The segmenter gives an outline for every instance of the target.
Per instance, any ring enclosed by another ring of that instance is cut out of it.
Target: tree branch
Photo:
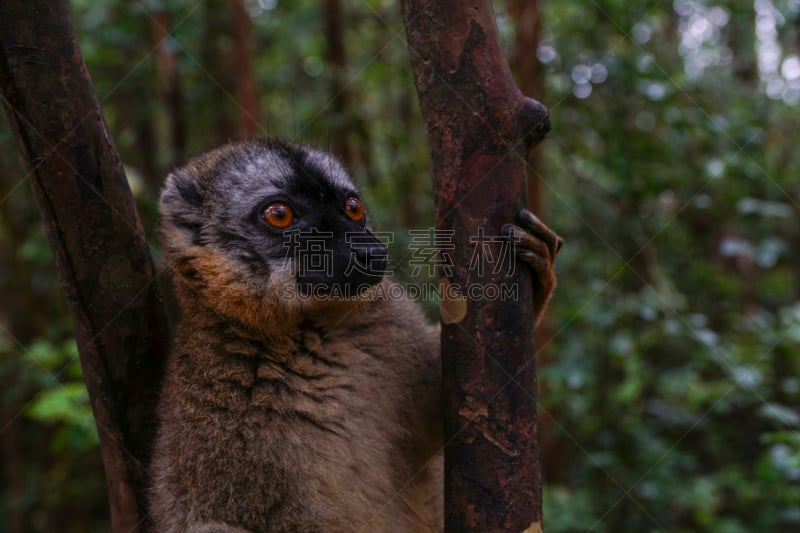
[[[446,532],[541,531],[541,476],[537,435],[532,295],[530,275],[517,269],[511,277],[487,269],[482,275],[469,268],[478,244],[470,240],[482,229],[489,235],[499,235],[502,225],[512,220],[526,201],[524,156],[549,130],[548,112],[541,104],[522,95],[514,83],[501,48],[490,0],[472,2],[404,0],[402,6],[416,88],[427,130],[436,202],[437,230],[454,232],[453,270],[444,277],[445,286],[517,287],[517,300],[464,299],[442,294],[442,347],[445,408],[445,474]],[[489,248],[494,257],[500,256],[500,244],[492,241]]]
[[[143,493],[146,481],[146,468],[155,427],[154,410],[168,337],[168,326],[150,254],[121,163],[105,123],[74,36],[65,1],[29,0],[0,3],[0,79],[4,104],[29,177],[68,300],[85,379],[97,425],[108,485],[113,530],[130,532],[146,529]]]

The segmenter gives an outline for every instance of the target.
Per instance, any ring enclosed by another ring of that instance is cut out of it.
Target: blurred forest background
[[[800,60],[800,0],[548,1],[494,1],[499,23],[519,85],[549,106],[554,128],[530,162],[543,218],[567,240],[557,266],[560,281],[547,326],[540,333],[540,402],[545,475],[545,522],[549,532],[689,531],[740,532],[800,530]],[[155,249],[156,201],[162,177],[177,163],[226,139],[249,134],[272,134],[329,147],[347,163],[368,199],[374,228],[398,232],[392,250],[401,258],[407,250],[406,229],[431,227],[433,215],[425,138],[413,87],[398,2],[383,0],[142,0],[137,2],[73,0],[73,20],[87,65]],[[8,125],[0,120],[0,397],[0,532],[45,531],[108,531],[105,486],[95,430],[82,380],[64,297]]]

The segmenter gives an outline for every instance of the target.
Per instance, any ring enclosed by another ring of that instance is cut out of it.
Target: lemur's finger
[[[552,244],[545,241],[538,236],[530,233],[523,228],[514,224],[505,224],[502,229],[503,235],[510,239],[514,244],[514,251],[519,258],[531,264],[531,261],[528,257],[532,254],[538,256],[545,260],[549,260],[553,257]]]
[[[563,239],[560,237],[548,227],[534,214],[529,209],[521,209],[518,215],[519,222],[527,232],[538,237],[542,240],[547,243],[553,257],[557,255],[564,243]]]

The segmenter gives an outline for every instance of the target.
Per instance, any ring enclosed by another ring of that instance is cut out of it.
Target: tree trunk
[[[347,64],[346,50],[344,46],[342,16],[342,8],[340,0],[323,0],[324,31],[326,46],[326,59],[331,70],[330,79],[330,112],[329,145],[331,152],[338,156],[347,168],[354,168],[356,157],[352,147],[348,123],[352,118],[347,116],[350,97],[349,91],[344,82]]]
[[[146,529],[146,515],[143,509],[147,467],[155,426],[154,411],[168,337],[168,327],[148,247],[123,170],[103,118],[74,36],[65,1],[30,0],[0,3],[0,75],[4,106],[24,161],[66,294],[72,317],[84,375],[98,429],[108,485],[113,530],[129,532]]]
[[[260,122],[260,110],[255,79],[252,66],[252,53],[250,19],[246,11],[242,0],[229,0],[228,4],[231,11],[233,26],[233,62],[235,70],[234,80],[236,87],[236,98],[238,106],[239,122],[238,129],[239,135],[244,137],[257,135],[261,129]]]
[[[231,65],[232,58],[230,50],[221,47],[220,36],[227,36],[231,34],[230,20],[226,17],[226,0],[205,0],[200,9],[201,13],[202,39],[200,45],[200,63],[206,72],[208,83],[194,88],[203,92],[198,99],[203,102],[203,109],[195,109],[196,112],[205,111],[208,115],[207,122],[213,125],[205,130],[194,134],[194,139],[200,146],[216,144],[221,140],[239,137],[238,126],[232,119],[235,112],[229,94],[236,92]]]
[[[499,235],[503,224],[512,220],[526,201],[524,156],[550,130],[547,110],[539,103],[523,96],[513,82],[501,46],[490,0],[466,3],[455,0],[435,2],[404,0],[402,4],[414,78],[428,137],[436,202],[437,231],[453,232],[452,269],[442,268],[442,286],[462,289],[457,295],[442,290],[442,346],[445,413],[445,527],[448,532],[541,531],[541,475],[537,434],[532,295],[530,274],[517,268],[513,274],[470,268],[476,252],[490,251],[494,258],[501,256],[500,242],[480,240],[481,235]],[[503,300],[488,297],[488,288],[516,288],[516,298]],[[486,298],[459,297],[473,287],[482,287]]]
[[[170,38],[169,29],[171,25],[171,13],[162,9],[153,12],[150,18],[153,36],[156,48],[156,59],[160,80],[162,96],[169,119],[170,131],[170,143],[172,150],[172,161],[176,163],[184,160],[187,144],[186,117],[184,109],[183,96],[177,56],[170,44]]]

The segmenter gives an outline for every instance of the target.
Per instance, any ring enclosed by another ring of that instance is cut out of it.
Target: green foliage
[[[71,450],[83,450],[92,449],[98,445],[97,433],[79,363],[75,342],[71,340],[61,345],[54,345],[43,339],[39,339],[27,347],[23,359],[33,380],[42,387],[39,393],[25,409],[26,415],[38,421],[55,426],[57,430],[49,444],[53,453],[62,453]]]
[[[575,3],[546,3],[541,57],[546,57],[546,98],[555,119],[554,131],[542,150],[549,222],[564,234],[568,244],[559,260],[560,288],[555,300],[556,334],[549,348],[554,363],[542,369],[542,404],[558,423],[557,441],[570,459],[557,467],[546,490],[587,503],[578,512],[599,522],[587,527],[562,519],[556,498],[547,499],[546,517],[550,531],[774,531],[798,528],[800,512],[796,443],[782,439],[795,434],[799,422],[797,309],[799,304],[797,251],[800,161],[786,134],[798,126],[794,91],[767,96],[767,85],[778,78],[760,68],[752,44],[764,39],[755,32],[754,13],[735,3],[684,1],[669,4],[596,2],[596,18],[577,15]],[[797,56],[797,4],[776,4],[776,36],[782,47],[780,61]],[[590,79],[595,70],[609,73],[602,82]]]

